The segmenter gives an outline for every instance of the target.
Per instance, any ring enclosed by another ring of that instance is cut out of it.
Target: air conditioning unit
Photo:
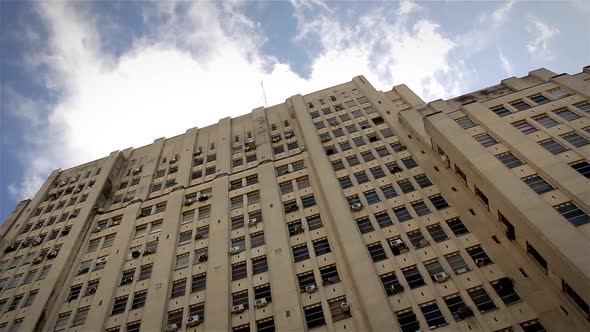
[[[331,137],[329,136],[323,136],[321,140],[323,142],[327,142],[331,140]]]
[[[266,298],[255,299],[255,307],[258,308],[265,307],[268,303],[266,299]]]
[[[73,192],[76,193],[80,193],[82,190],[83,189],[79,187]]]
[[[305,291],[308,293],[312,293],[316,291],[317,289],[316,285],[314,284],[310,285],[309,285],[305,287]]]
[[[390,241],[389,240],[389,245],[396,248],[404,245],[404,243],[402,239],[398,238],[399,239],[394,239]]]
[[[200,316],[198,315],[194,315],[187,318],[186,325],[188,327],[193,327],[199,325],[201,322],[202,321]]]
[[[304,230],[302,226],[296,226],[294,229],[294,233],[297,234],[299,234],[303,232]]]
[[[433,276],[435,281],[439,283],[441,283],[449,279],[449,276],[444,272],[439,272],[441,273],[437,273]]]
[[[199,262],[203,262],[208,260],[208,255],[206,254],[201,254],[200,256],[199,254],[198,260]]]
[[[476,261],[475,262],[477,266],[484,266],[488,264],[488,263],[487,259],[483,258],[478,258],[474,260]]]
[[[58,251],[54,251],[56,250],[50,252],[45,256],[49,259],[52,259],[56,257],[57,257],[58,253]]]
[[[284,175],[289,173],[291,172],[287,169],[283,169],[285,170],[282,170],[278,172],[279,174],[279,176]]]
[[[98,233],[103,230],[102,229],[100,226],[97,226],[93,231],[93,233]]]
[[[139,250],[135,249],[131,251],[131,257],[134,258],[138,258],[141,254],[141,252]]]
[[[339,124],[338,121],[332,121],[331,120],[330,125],[335,126]]]
[[[11,252],[17,250],[19,246],[18,244],[13,244],[11,245],[5,249],[5,252]]]
[[[192,204],[196,201],[196,199],[191,197],[191,198],[186,199],[184,203],[185,206],[188,206]]]
[[[245,309],[245,308],[244,304],[240,304],[238,305],[234,305],[232,308],[232,313],[240,313],[244,311]]]
[[[90,286],[92,287],[88,287],[87,291],[85,291],[89,294],[93,294],[96,293],[97,289],[97,286]]]
[[[246,142],[249,143],[253,143],[254,141],[255,140],[251,137],[249,138],[248,138]]]
[[[423,239],[419,241],[417,246],[418,248],[422,248],[428,246],[429,244],[428,240],[424,239]]]
[[[250,218],[248,221],[248,225],[250,226],[254,226],[259,222],[257,218]]]
[[[474,314],[472,309],[466,305],[462,305],[464,306],[459,307],[457,311],[458,316],[463,319],[473,316]]]
[[[133,196],[127,196],[122,200],[125,202],[127,202],[133,200]]]
[[[272,138],[272,142],[275,143],[279,142],[281,140],[280,136],[277,136]]]
[[[324,285],[328,285],[333,283],[335,280],[331,279],[333,278],[328,277],[324,277],[323,279],[322,277],[322,282]]]
[[[96,208],[96,213],[99,214],[104,214],[105,212],[104,208]]]
[[[80,269],[78,273],[79,274],[83,274],[89,272],[89,268],[87,267],[83,267],[85,268]]]
[[[195,156],[197,156],[201,154],[202,153],[202,149],[200,148],[199,148],[192,154]]]
[[[98,258],[96,261],[96,265],[102,264],[106,264],[107,261],[107,257],[100,257],[102,258]]]
[[[246,146],[244,149],[245,152],[247,152],[251,151],[252,148],[250,146]]]
[[[232,255],[236,254],[240,252],[241,252],[241,248],[238,246],[234,246],[236,247],[232,247],[229,249],[229,253]]]
[[[288,212],[292,212],[298,210],[298,208],[297,204],[291,204],[286,207],[286,211]]]
[[[198,201],[205,201],[209,199],[210,198],[208,194],[199,194],[197,198]]]
[[[43,238],[39,237],[35,238],[32,242],[32,245],[35,246],[39,245],[43,242]]]
[[[399,165],[393,165],[389,167],[389,170],[392,174],[393,173],[401,172],[402,170]]]
[[[135,174],[139,174],[141,172],[141,168],[139,167],[138,167],[134,169],[132,173]]]
[[[167,332],[173,332],[178,330],[178,328],[177,324],[171,324],[167,325],[167,326],[165,330]]]
[[[340,305],[341,309],[346,312],[349,311],[350,311],[350,306],[348,302],[342,302]]]
[[[356,211],[358,211],[362,209],[362,204],[360,203],[354,203],[350,205],[351,210]]]
[[[285,136],[287,139],[293,137],[293,133],[292,132],[288,132],[284,134],[286,135]]]
[[[389,287],[391,294],[396,294],[403,291],[403,287],[400,285],[393,285]]]
[[[126,277],[121,281],[121,285],[124,285],[129,284],[133,282],[133,277],[129,276],[131,277]]]
[[[153,251],[152,250],[148,248],[149,249],[146,249],[143,253],[144,256],[153,254]]]
[[[34,265],[39,264],[43,261],[43,257],[39,256],[41,257],[38,257],[34,259],[33,258],[32,264]]]
[[[461,269],[457,269],[455,273],[458,274],[460,274],[468,272],[470,270],[467,268],[459,268]]]
[[[172,158],[169,162],[171,164],[173,164],[177,162],[177,159],[176,158]]]

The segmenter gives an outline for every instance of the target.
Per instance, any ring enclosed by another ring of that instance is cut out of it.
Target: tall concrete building
[[[177,137],[157,139],[150,145],[113,152],[104,158],[68,169],[54,171],[33,199],[21,202],[0,228],[0,331],[458,331],[590,331],[590,67],[578,74],[557,74],[541,68],[524,77],[506,79],[497,85],[456,98],[425,103],[403,84],[384,92],[375,90],[364,77],[306,95],[295,95],[279,105],[256,109],[242,117],[221,119],[217,125],[190,129]]]

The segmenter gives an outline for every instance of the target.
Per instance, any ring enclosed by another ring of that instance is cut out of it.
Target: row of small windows
[[[532,107],[529,103],[523,100],[517,100],[509,103],[513,110],[507,108],[503,106],[497,107],[493,107],[492,110],[493,112],[502,117],[512,114],[516,109],[516,112],[526,110]],[[542,94],[538,94],[527,97],[532,101],[538,105],[541,105],[552,101]],[[563,90],[559,89],[549,90],[548,95],[552,96],[553,99],[557,99],[566,97],[570,95],[569,93]]]

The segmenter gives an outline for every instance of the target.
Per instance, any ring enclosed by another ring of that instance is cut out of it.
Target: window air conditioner
[[[199,325],[201,322],[201,317],[198,315],[194,315],[187,318],[186,325],[187,327],[191,327]]]
[[[99,264],[106,264],[107,260],[107,257],[100,257],[102,258],[98,258],[96,261],[97,266]]]
[[[177,324],[170,324],[168,325],[167,326],[165,332],[173,332],[178,330],[178,328]]]
[[[449,279],[449,276],[444,272],[439,272],[441,273],[437,273],[433,276],[435,281],[439,283],[441,283]]]
[[[210,198],[208,194],[199,194],[197,198],[198,201],[205,201]]]
[[[475,259],[475,262],[477,266],[484,266],[488,264],[487,260],[484,258],[479,258]]]
[[[236,247],[231,247],[229,250],[230,255],[233,255],[239,253],[241,250],[242,249],[238,246],[234,246]]]
[[[285,133],[285,137],[287,138],[291,138],[293,135],[293,133],[289,132],[287,133]]]
[[[392,285],[389,289],[392,294],[396,294],[403,291],[403,287],[400,285]]]
[[[456,274],[460,274],[468,272],[470,270],[467,268],[459,268],[461,269],[457,269],[455,272]]]
[[[257,218],[250,218],[248,221],[248,225],[250,226],[254,226],[259,222]]]
[[[294,233],[297,234],[302,233],[304,230],[302,226],[296,226],[294,229]]]
[[[342,302],[340,305],[341,309],[346,312],[349,311],[350,311],[350,306],[348,302]]]
[[[97,288],[96,286],[92,286],[88,288],[87,291],[88,294],[94,294],[96,292]]]
[[[207,261],[208,257],[208,255],[206,254],[201,254],[198,258],[199,262],[202,262]]]
[[[232,313],[240,313],[244,311],[245,309],[245,308],[244,304],[237,304],[239,305],[234,305],[232,308]]]
[[[133,282],[133,277],[127,277],[123,279],[121,283],[123,285],[129,284]]]
[[[131,257],[134,258],[138,258],[141,254],[141,252],[139,250],[135,249],[131,251]]]
[[[422,248],[428,246],[429,244],[428,240],[424,239],[423,239],[418,242],[418,248]]]
[[[399,247],[404,245],[404,244],[403,240],[402,240],[398,238],[399,239],[394,239],[390,241],[389,242],[390,246],[395,247]]]
[[[305,287],[305,291],[308,293],[312,293],[316,291],[317,289],[316,285],[314,284],[310,285],[309,285]]]
[[[360,203],[354,203],[350,205],[351,210],[356,211],[358,211],[362,209],[362,204]]]
[[[187,206],[188,206],[194,203],[195,202],[195,198],[189,198],[185,200],[184,205]]]
[[[273,143],[276,143],[280,141],[281,139],[278,135],[277,137],[273,137],[272,140]]]
[[[198,233],[196,234],[195,235],[195,240],[199,240],[203,238],[203,235],[199,233]]]
[[[49,259],[53,259],[53,258],[57,257],[58,253],[58,252],[54,250],[54,251],[49,252],[46,257]]]
[[[144,257],[146,255],[149,255],[153,253],[153,252],[152,250],[148,248],[149,249],[146,249],[143,253]]]
[[[266,299],[266,298],[255,299],[255,307],[258,308],[265,307],[268,303]]]

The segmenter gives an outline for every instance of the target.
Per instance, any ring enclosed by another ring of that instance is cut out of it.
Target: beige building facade
[[[258,108],[241,117],[221,119],[217,124],[202,128],[192,128],[177,137],[157,139],[150,145],[113,152],[104,158],[68,169],[53,171],[34,198],[19,203],[0,229],[0,331],[432,331],[590,331],[590,66],[576,75],[558,74],[541,68],[523,77],[506,79],[497,85],[456,98],[426,103],[404,85],[378,92],[364,77],[306,95],[295,95],[279,105]]]

